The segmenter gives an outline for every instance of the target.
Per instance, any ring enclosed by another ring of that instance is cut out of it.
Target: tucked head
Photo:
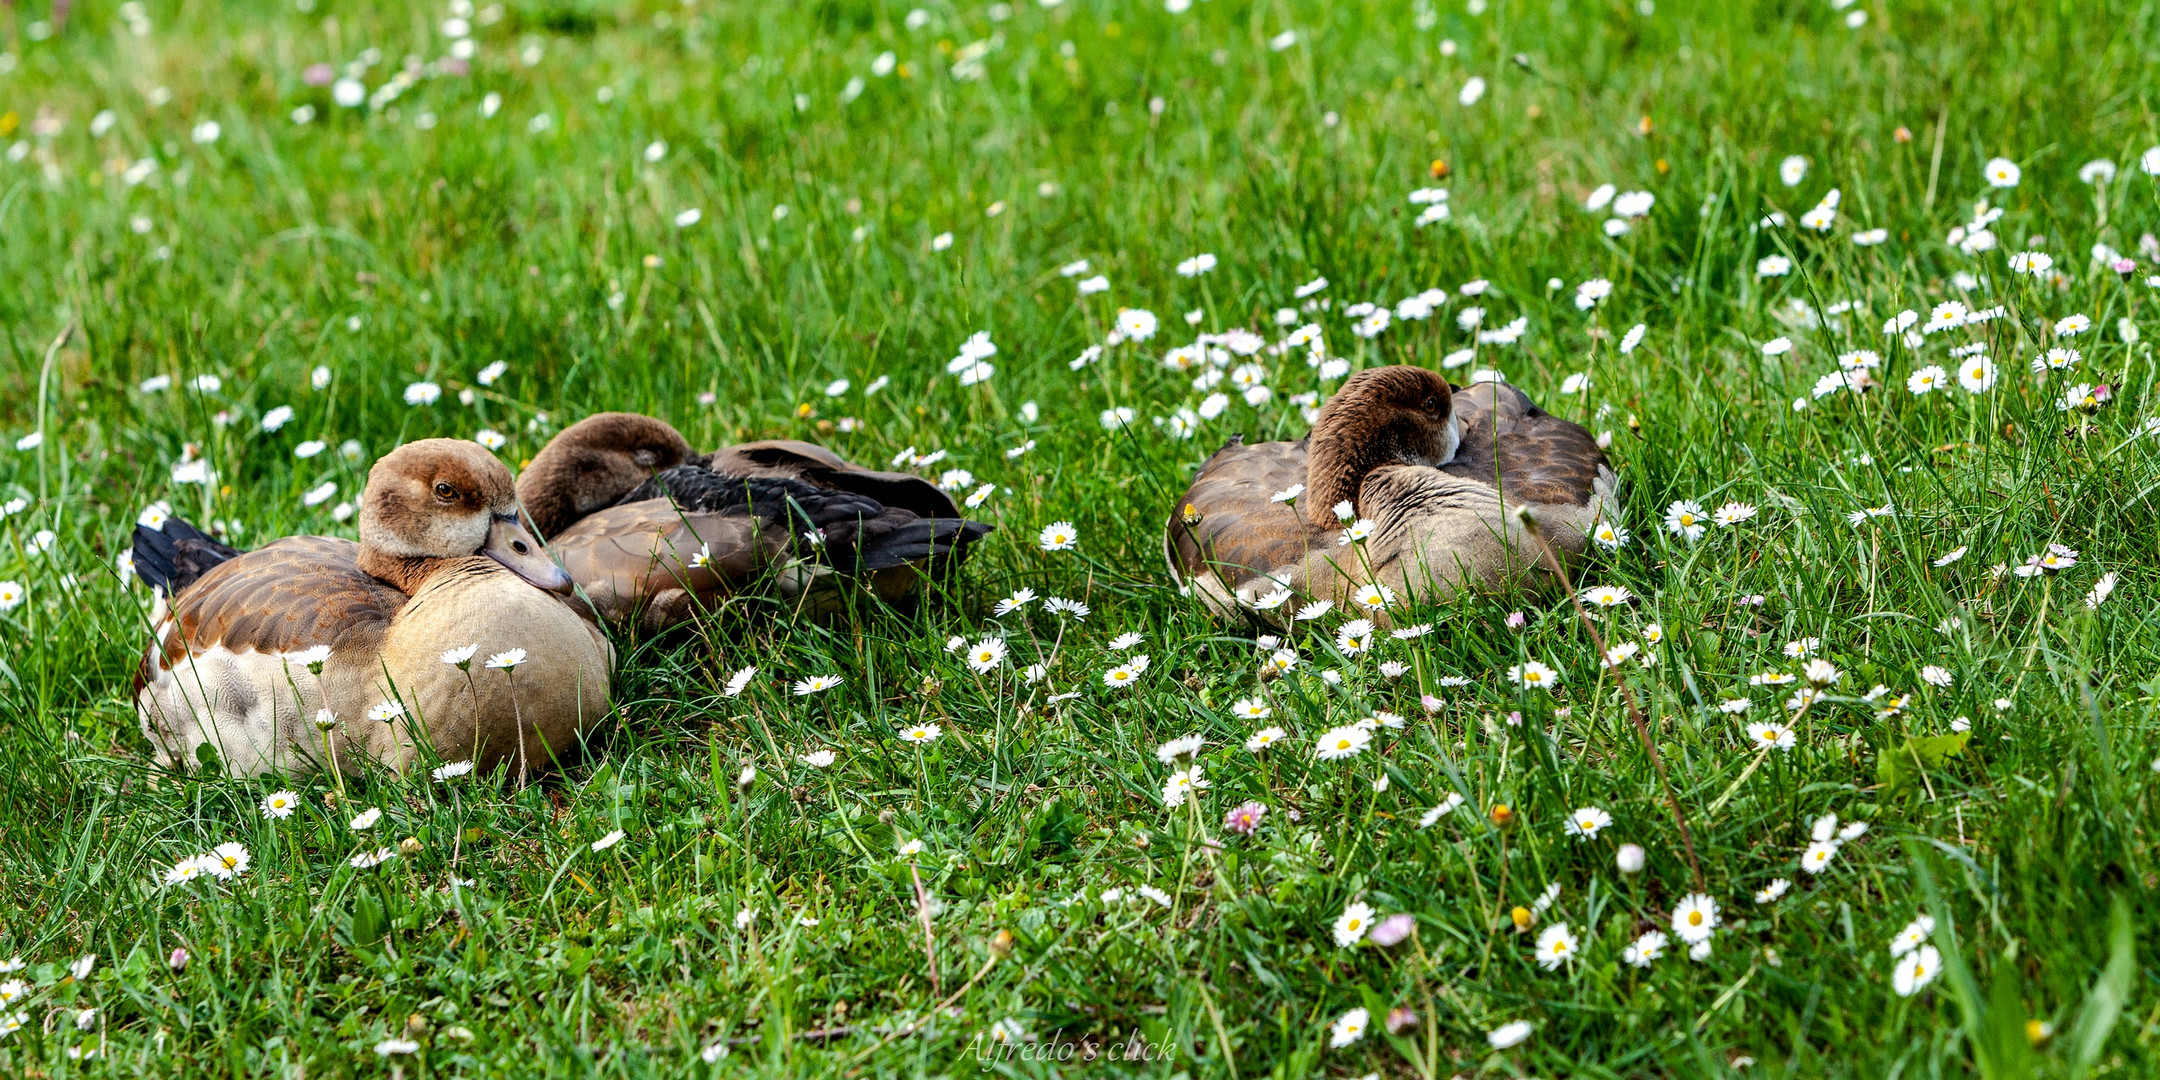
[[[693,455],[690,446],[678,431],[663,421],[639,414],[613,412],[596,414],[564,429],[546,445],[516,482],[517,494],[541,535],[550,537],[581,517],[612,505],[658,472],[683,464]]]
[[[1308,453],[1308,490],[1304,503],[1309,522],[1324,526],[1334,522],[1333,506],[1344,499],[1354,502],[1365,475],[1385,464],[1443,465],[1453,458],[1460,441],[1449,385],[1438,374],[1422,368],[1397,365],[1364,370],[1350,377],[1323,409],[1313,428]]]
[[[516,494],[508,469],[484,448],[463,439],[426,439],[402,446],[377,461],[370,472],[358,518],[364,568],[411,591],[425,577],[420,568],[429,561],[479,555],[491,557],[539,588],[565,592],[571,582],[519,520]]]

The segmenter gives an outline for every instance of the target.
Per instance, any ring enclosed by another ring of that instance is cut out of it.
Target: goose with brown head
[[[1167,524],[1164,552],[1172,577],[1217,612],[1281,626],[1304,601],[1323,598],[1384,623],[1403,603],[1442,598],[1463,587],[1492,587],[1541,575],[1542,543],[1551,543],[1563,557],[1581,554],[1599,518],[1618,519],[1617,478],[1587,430],[1539,410],[1523,393],[1496,382],[1458,389],[1425,368],[1388,366],[1355,373],[1323,408],[1306,440],[1248,444],[1236,438],[1207,461]],[[1369,522],[1370,535],[1354,547],[1347,541],[1337,508],[1347,502],[1351,516]],[[1393,608],[1368,605],[1375,582],[1396,594]],[[1530,509],[1544,536],[1532,535],[1511,510]]]
[[[137,715],[162,764],[189,768],[208,747],[230,772],[307,771],[334,753],[345,767],[369,758],[402,769],[418,761],[424,744],[450,760],[471,759],[483,768],[515,755],[521,769],[573,752],[579,734],[605,714],[613,647],[563,601],[572,581],[521,522],[509,471],[482,447],[462,440],[430,439],[402,446],[375,463],[362,496],[357,542],[323,536],[290,536],[248,553],[223,546],[178,519],[138,528],[134,549],[140,573],[157,591],[153,641],[137,677]],[[483,667],[486,656],[518,649],[526,656],[513,701],[506,677]],[[469,649],[461,667],[446,658]],[[328,712],[327,736],[316,724]]]
[[[915,593],[925,580],[946,580],[965,559],[968,547],[991,527],[964,519],[950,497],[921,476],[866,470],[812,444],[782,440],[741,444],[707,455],[693,454],[684,438],[664,421],[636,414],[608,413],[588,418],[559,432],[518,480],[518,491],[540,534],[605,619],[655,632],[672,629],[731,596],[764,595],[819,613],[835,611],[857,586],[879,601],[895,601]]]

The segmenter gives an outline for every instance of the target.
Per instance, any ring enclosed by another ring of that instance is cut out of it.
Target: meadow
[[[460,0],[19,3],[0,17],[0,1039],[0,1073],[16,1076],[526,1076],[843,1075],[2073,1077],[2160,1073],[2160,846],[2156,337],[2160,335],[2160,4],[1838,0],[974,1]],[[819,622],[750,596],[673,638],[619,638],[618,712],[579,760],[529,787],[474,773],[240,778],[154,769],[130,699],[151,599],[122,558],[138,516],[158,503],[244,547],[296,532],[344,535],[372,459],[415,437],[475,438],[516,469],[566,422],[611,408],[663,416],[701,447],[783,435],[938,479],[995,527],[946,596]],[[1392,632],[1323,611],[1271,644],[1181,595],[1162,568],[1162,530],[1197,466],[1229,437],[1296,438],[1348,371],[1396,362],[1510,382],[1608,442],[1626,513],[1565,584],[1386,612]],[[1320,735],[1345,728],[1360,750],[1322,757]]]

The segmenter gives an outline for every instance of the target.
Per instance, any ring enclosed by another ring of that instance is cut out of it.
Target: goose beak
[[[488,541],[479,553],[498,562],[534,586],[548,592],[569,594],[573,585],[571,577],[549,557],[544,548],[528,529],[514,517],[497,517],[490,528]]]

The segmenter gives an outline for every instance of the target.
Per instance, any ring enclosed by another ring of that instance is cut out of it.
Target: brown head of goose
[[[246,553],[223,545],[178,518],[137,528],[133,547],[137,572],[156,590],[152,641],[137,676],[137,717],[161,764],[187,768],[209,747],[229,772],[303,771],[322,764],[326,745],[345,769],[369,758],[402,770],[420,760],[423,740],[447,761],[470,760],[483,770],[505,759],[526,770],[571,753],[581,734],[606,715],[613,650],[603,636],[564,602],[572,581],[520,521],[510,474],[492,455],[469,441],[430,438],[401,447],[379,460],[369,474],[359,515],[360,543],[319,536],[287,537]]]
[[[1165,553],[1173,577],[1221,614],[1236,612],[1281,626],[1304,601],[1327,600],[1385,623],[1388,608],[1412,599],[1442,600],[1460,588],[1532,579],[1543,573],[1542,541],[1564,557],[1582,554],[1599,519],[1618,520],[1617,478],[1587,430],[1538,409],[1522,392],[1499,382],[1458,388],[1422,367],[1392,366],[1359,371],[1326,403],[1305,440],[1249,444],[1235,438],[1204,465],[1167,526]],[[1532,512],[1544,539],[1532,535],[1512,511],[1517,506]]]
[[[698,455],[671,425],[650,416],[602,412],[557,433],[518,479],[518,492],[538,531],[605,619],[659,632],[690,621],[698,611],[767,586],[781,599],[817,614],[839,609],[849,589],[860,583],[881,600],[896,601],[917,591],[925,577],[945,578],[965,560],[969,546],[992,528],[963,518],[950,496],[919,476],[863,469],[814,444],[785,440],[752,442]]]

